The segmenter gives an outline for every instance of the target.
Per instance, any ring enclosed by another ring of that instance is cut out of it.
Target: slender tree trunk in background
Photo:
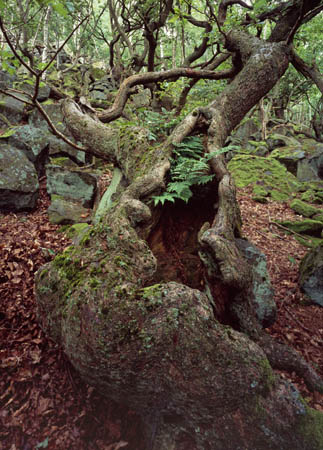
[[[185,34],[184,25],[185,24],[181,23],[181,40],[182,58],[182,64],[180,65],[183,65],[186,58],[185,43]]]
[[[51,12],[51,6],[48,6],[45,13],[43,29],[43,43],[44,45],[41,59],[42,63],[46,63],[48,59],[49,43],[49,27]],[[43,79],[47,78],[46,77],[46,73],[43,74]]]
[[[266,112],[264,106],[264,99],[262,98],[259,103],[259,115],[261,123],[261,130],[262,140],[265,140],[266,138],[266,129],[267,119]]]
[[[176,61],[177,47],[177,32],[176,28],[174,28],[171,30],[172,38],[172,68],[175,68],[177,65]]]

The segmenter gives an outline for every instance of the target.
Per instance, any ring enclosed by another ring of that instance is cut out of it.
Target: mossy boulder
[[[298,139],[290,135],[288,136],[284,134],[280,133],[270,133],[270,134],[267,138],[267,143],[271,150],[273,150],[277,148],[286,147],[295,147],[293,148],[301,147],[301,144]],[[285,133],[290,133],[287,129]]]
[[[316,215],[320,213],[320,210],[307,203],[302,201],[299,199],[294,199],[290,204],[290,208],[292,209],[297,213],[301,215],[309,218]],[[315,220],[319,220],[321,219],[317,219]]]
[[[288,220],[286,221],[278,221],[278,223],[296,233],[303,234],[307,234],[315,236],[320,236],[323,226],[323,222],[311,219],[303,219],[305,220],[295,221]]]
[[[321,306],[323,306],[323,243],[309,251],[309,253],[305,256],[301,262],[299,270],[299,283],[301,288],[311,300]]]
[[[252,154],[256,156],[260,156],[264,157],[265,156],[269,153],[269,149],[265,141],[259,141],[249,140],[246,145],[242,148],[241,152],[243,153]]]
[[[236,155],[229,163],[228,167],[234,178],[237,186],[244,187],[248,185],[252,185],[256,197],[272,196],[276,201],[286,201],[300,188],[300,184],[294,175],[287,171],[286,167],[278,162],[275,158],[269,157],[268,158],[243,154]]]
[[[301,200],[305,202],[320,204],[323,204],[323,194],[317,191],[313,190],[308,190],[301,194]]]
[[[44,166],[48,163],[49,145],[49,132],[43,129],[37,128],[31,125],[24,125],[16,128],[14,133],[8,138],[8,143],[22,150],[30,161],[33,163],[39,175],[44,175]]]
[[[233,134],[234,139],[239,141],[243,146],[250,140],[251,136],[258,132],[260,128],[259,124],[255,118],[249,118],[245,120],[236,128],[236,129]]]
[[[304,234],[305,235],[299,235],[295,236],[295,238],[299,243],[305,247],[310,248],[314,248],[323,243],[323,239]]]
[[[297,177],[299,181],[322,180],[323,176],[323,144],[317,144],[315,152],[310,156],[299,161],[297,168]]]
[[[296,176],[297,174],[297,170],[298,162],[303,159],[306,155],[302,148],[301,149],[299,145],[295,146],[287,146],[280,147],[274,150],[270,155],[275,158],[286,167],[289,172]]]

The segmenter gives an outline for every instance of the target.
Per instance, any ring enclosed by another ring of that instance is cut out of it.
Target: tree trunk
[[[69,100],[64,103],[65,118],[72,133],[92,153],[114,163],[117,167],[115,177],[108,190],[105,214],[100,213],[96,225],[88,228],[76,242],[37,273],[36,290],[39,318],[44,328],[63,348],[72,363],[86,381],[92,384],[106,396],[129,405],[142,415],[146,429],[146,449],[161,450],[181,450],[286,449],[312,450],[321,448],[319,417],[305,406],[299,395],[292,386],[273,373],[272,366],[299,371],[311,389],[322,389],[322,382],[313,370],[293,352],[273,342],[256,321],[251,299],[251,270],[240,252],[237,239],[241,238],[241,221],[233,182],[221,155],[210,160],[215,180],[195,190],[189,203],[153,207],[152,196],[160,194],[165,188],[173,143],[178,143],[195,130],[205,130],[205,151],[212,152],[222,148],[227,137],[244,116],[274,85],[284,73],[288,65],[287,49],[283,44],[267,43],[239,31],[233,31],[227,37],[228,50],[236,52],[242,64],[241,71],[214,102],[189,114],[175,130],[167,142],[154,147],[148,142],[146,130],[138,127],[103,125],[85,115]]]

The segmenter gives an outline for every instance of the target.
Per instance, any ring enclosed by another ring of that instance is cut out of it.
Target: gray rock
[[[26,114],[25,111],[25,101],[29,101],[28,97],[24,96],[23,94],[15,93],[16,97],[21,99],[21,101],[9,96],[1,94],[0,97],[0,125],[3,124],[8,125],[8,121],[13,125],[19,124]],[[7,119],[7,121],[2,119],[1,114]]]
[[[52,134],[47,123],[44,118],[39,112],[38,110],[33,110],[29,117],[29,125],[33,127],[41,129],[48,134],[49,150],[49,155],[65,154],[70,156],[75,162],[82,163],[86,163],[91,162],[92,157],[87,156],[85,152],[79,151],[68,144],[61,139]],[[59,102],[54,104],[43,105],[43,108],[55,126],[57,130],[61,132],[73,142],[75,142],[75,140],[65,125],[63,116]],[[77,141],[76,143],[80,145]]]
[[[297,177],[299,181],[306,181],[319,180],[323,179],[323,144],[318,144],[315,153],[310,156],[299,161],[297,167]]]
[[[65,124],[63,119],[63,115],[61,111],[60,103],[51,104],[43,105],[44,110],[58,130],[64,133],[68,133],[67,128]],[[29,117],[28,123],[34,127],[49,130],[49,127],[43,116],[41,114],[37,109],[34,109]]]
[[[37,95],[37,99],[39,102],[43,102],[45,101],[49,98],[50,92],[50,87],[46,85],[39,87],[38,93]],[[34,91],[35,89],[34,85],[30,85],[30,84],[25,83],[19,88],[22,90],[27,93],[31,95],[34,95]]]
[[[279,162],[285,166],[289,172],[296,176],[297,174],[298,163],[304,159],[306,155],[304,151],[301,148],[289,146],[290,147],[281,147],[275,150],[271,154],[271,156],[276,158]]]
[[[302,290],[309,298],[311,300],[318,305],[323,306],[323,244],[321,244],[316,247],[310,250],[308,254],[305,256],[301,262],[299,270],[299,284]]]
[[[58,165],[50,164],[46,165],[47,183],[47,190],[49,194],[56,194],[68,199],[80,202],[83,207],[90,208],[92,207],[96,191],[97,183],[97,175],[90,172],[86,172],[81,170],[69,170]]]
[[[298,140],[291,136],[286,136],[285,134],[275,133],[271,133],[267,139],[266,140],[268,146],[271,151],[277,148],[286,146],[301,147],[301,143]]]
[[[0,145],[0,208],[4,210],[10,210],[17,211],[31,209],[35,207],[38,196],[38,191],[39,187],[37,174],[33,165],[24,154],[20,150],[8,145]]]
[[[30,161],[34,164],[38,174],[41,175],[44,173],[44,167],[47,162],[48,164],[49,140],[50,136],[48,132],[43,129],[37,128],[30,125],[25,125],[16,129],[15,133],[8,138],[8,143],[13,146],[17,148],[22,150]]]
[[[266,257],[258,248],[246,240],[242,239],[236,239],[237,245],[240,250],[252,268],[253,280],[252,292],[253,296],[253,301],[255,305],[256,314],[259,321],[263,327],[267,327],[271,325],[275,322],[276,314],[276,305],[274,299],[274,291],[271,285],[267,269]]]
[[[80,164],[90,163],[92,160],[92,156],[76,149],[65,142],[61,139],[57,137],[50,133],[49,138],[49,154],[52,156],[67,155],[76,163]],[[76,141],[70,136],[68,136],[74,143]]]
[[[16,81],[16,77],[3,70],[0,70],[0,88],[4,90],[13,86],[14,81]]]
[[[136,94],[131,97],[131,99],[133,103],[136,108],[148,107],[150,105],[151,99],[151,93],[149,89],[142,89]]]
[[[118,87],[118,83],[114,80],[112,76],[108,75],[107,75],[98,80],[91,84],[90,89],[90,98],[91,100],[95,100],[100,99],[98,100],[106,99],[106,94],[109,92],[116,90]]]
[[[52,195],[51,198],[51,204],[48,209],[48,214],[50,223],[63,225],[67,224],[86,223],[91,223],[91,210],[87,209],[82,206],[80,202],[73,202],[66,199],[60,196]]]
[[[251,136],[259,130],[259,125],[252,119],[248,119],[240,125],[234,133],[234,137],[240,141],[242,145],[248,144],[247,143]]]

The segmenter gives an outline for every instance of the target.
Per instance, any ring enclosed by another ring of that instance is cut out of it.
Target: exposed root
[[[271,365],[274,369],[283,370],[290,372],[294,372],[304,380],[309,390],[323,393],[323,380],[309,364],[305,360],[299,353],[292,348],[275,340],[269,335],[263,332],[258,343],[264,351]]]

